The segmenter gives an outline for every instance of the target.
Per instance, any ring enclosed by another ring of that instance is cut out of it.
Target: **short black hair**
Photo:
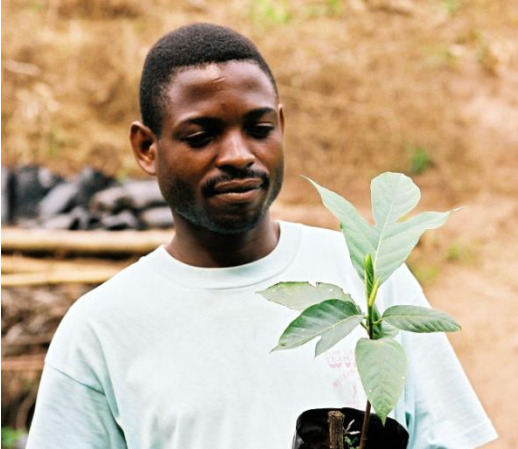
[[[159,137],[161,133],[163,114],[164,91],[178,71],[183,68],[191,66],[202,66],[212,63],[221,63],[231,61],[249,61],[257,64],[270,79],[277,96],[277,87],[272,72],[255,45],[249,39],[229,28],[209,23],[197,23],[179,28],[165,35],[155,43],[147,55],[144,65],[140,85],[140,107],[143,124],[147,126]]]

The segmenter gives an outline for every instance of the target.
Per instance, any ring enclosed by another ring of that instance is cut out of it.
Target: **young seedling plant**
[[[380,286],[403,264],[426,230],[435,229],[443,225],[451,212],[423,212],[409,219],[405,216],[419,203],[420,191],[410,178],[402,174],[387,172],[375,177],[371,183],[371,195],[372,209],[375,225],[370,225],[346,199],[310,180],[321,196],[323,203],[339,220],[353,266],[365,285],[366,311],[362,310],[349,294],[344,293],[341,287],[327,283],[285,282],[278,283],[259,293],[269,300],[301,312],[299,316],[288,325],[274,350],[293,349],[320,336],[315,348],[315,356],[322,354],[351,333],[359,325],[365,329],[367,336],[358,340],[355,351],[356,364],[362,384],[368,399],[360,439],[360,449],[365,447],[371,410],[371,406],[384,424],[389,414],[394,408],[404,388],[406,369],[406,358],[403,346],[394,338],[400,330],[420,333],[439,332],[451,332],[460,330],[460,325],[446,313],[425,307],[408,305],[393,305],[381,313],[376,305],[377,294]]]

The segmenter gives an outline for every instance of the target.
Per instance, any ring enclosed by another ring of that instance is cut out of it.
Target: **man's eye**
[[[209,133],[205,132],[201,132],[188,136],[183,139],[190,147],[195,148],[201,148],[207,145],[212,141],[213,137],[213,135]]]
[[[248,134],[253,137],[259,139],[263,139],[269,136],[274,129],[274,127],[270,125],[257,125],[248,129]]]

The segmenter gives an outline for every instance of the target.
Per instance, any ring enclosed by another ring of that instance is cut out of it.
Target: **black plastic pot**
[[[359,438],[365,412],[356,409],[348,408],[335,409],[331,408],[326,408],[322,409],[313,409],[303,412],[297,420],[296,427],[296,432],[294,437],[292,449],[330,449],[329,434],[329,411],[338,410],[344,415],[344,429],[348,429],[346,436],[357,440],[357,445],[359,445]],[[384,427],[380,419],[377,415],[371,414],[367,440],[366,449],[406,449],[409,436],[407,430],[396,421],[388,417]],[[348,449],[347,444],[344,449]]]

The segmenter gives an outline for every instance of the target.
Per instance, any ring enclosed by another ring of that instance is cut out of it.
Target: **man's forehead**
[[[200,68],[200,76],[202,76],[209,79],[216,79],[220,77],[222,73],[222,69],[221,65],[213,63]]]
[[[188,88],[198,85],[209,84],[216,84],[226,80],[249,84],[250,87],[260,85],[267,86],[274,94],[274,89],[273,85],[268,77],[255,61],[243,60],[232,61],[208,63],[198,66],[188,66],[178,70],[172,78],[167,89],[170,93],[174,90]]]
[[[181,68],[176,71],[171,81],[173,83],[176,78],[181,77],[181,78],[188,77],[204,78],[208,79],[215,78],[219,77],[221,75],[223,67],[222,68],[223,63],[208,63],[198,66],[186,66]]]

